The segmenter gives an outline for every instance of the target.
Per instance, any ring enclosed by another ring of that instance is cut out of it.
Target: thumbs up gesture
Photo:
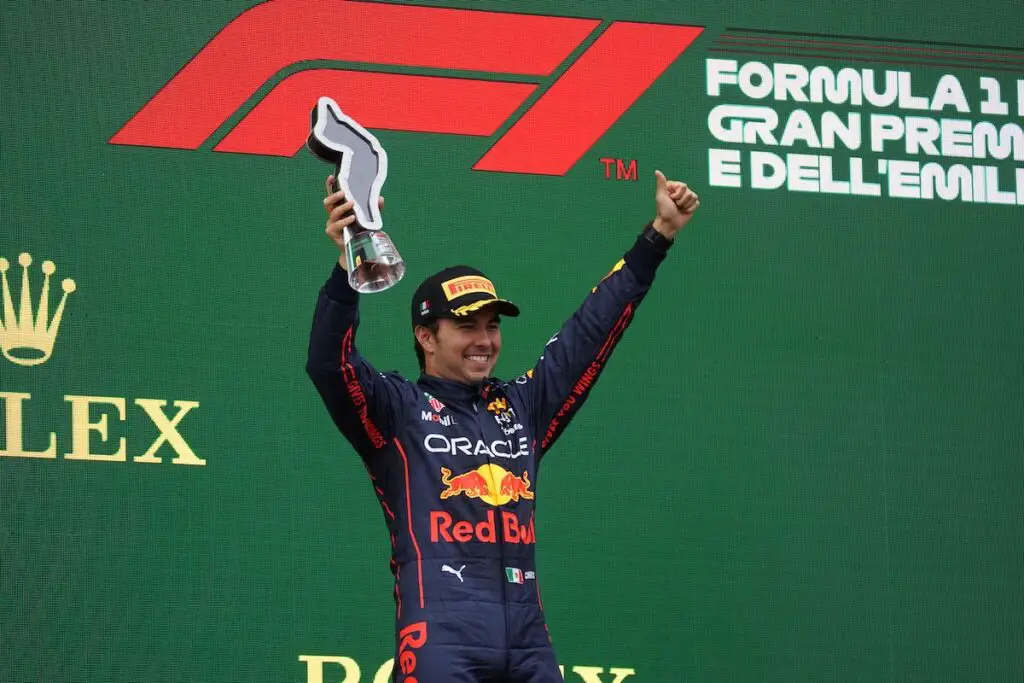
[[[655,201],[656,209],[656,217],[652,226],[660,233],[670,239],[690,221],[700,204],[698,195],[683,182],[667,180],[661,171],[655,170],[656,182]]]

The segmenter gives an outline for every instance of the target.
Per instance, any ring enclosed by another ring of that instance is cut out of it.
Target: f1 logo
[[[564,175],[667,68],[702,32],[702,27],[627,22],[339,0],[270,0],[245,11],[229,23],[108,141],[113,144],[197,150],[265,84],[283,70],[313,59],[365,64],[360,68],[311,68],[286,75],[212,148],[216,151],[293,157],[302,147],[308,134],[308,112],[322,94],[331,97],[367,128],[490,137],[512,117],[516,120],[472,168],[483,171]],[[491,78],[393,73],[394,67],[485,73]],[[391,69],[374,71],[372,65]]]

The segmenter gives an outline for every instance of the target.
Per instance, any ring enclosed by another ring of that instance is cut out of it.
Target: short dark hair
[[[414,333],[414,342],[415,350],[421,373],[425,371],[425,355],[422,347]],[[439,327],[439,321],[436,317],[432,319],[428,320],[424,326],[435,336],[437,335]]]

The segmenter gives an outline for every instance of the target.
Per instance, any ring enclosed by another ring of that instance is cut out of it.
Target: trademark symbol
[[[614,169],[614,179],[619,181],[628,180],[637,181],[638,177],[636,159],[627,160],[618,158],[607,157],[603,157],[599,160],[604,166],[604,176],[606,180],[612,179]]]

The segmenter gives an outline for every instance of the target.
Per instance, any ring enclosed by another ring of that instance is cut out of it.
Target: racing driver
[[[396,621],[394,680],[425,683],[561,683],[562,678],[545,624],[534,559],[538,466],[585,400],[648,290],[676,234],[687,224],[700,204],[697,195],[684,184],[655,171],[655,217],[546,346],[533,368],[510,382],[491,377],[503,345],[499,319],[520,315],[517,306],[498,296],[494,285],[481,271],[465,266],[448,267],[423,281],[411,301],[411,321],[421,373],[415,382],[394,373],[379,373],[356,349],[359,295],[348,285],[344,264],[342,229],[354,220],[343,192],[331,192],[333,177],[327,178],[326,233],[343,253],[317,299],[309,343],[307,371],[336,425],[363,460],[384,515],[391,541]]]

